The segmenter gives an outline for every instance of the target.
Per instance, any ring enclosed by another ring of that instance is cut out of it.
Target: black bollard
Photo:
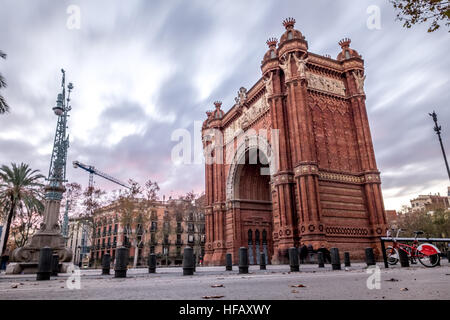
[[[319,252],[317,253],[318,263],[318,267],[320,268],[324,268],[324,259],[323,252]]]
[[[38,270],[36,280],[50,280],[50,278],[52,271],[52,249],[49,247],[45,247],[40,249],[39,261],[38,266]]]
[[[374,248],[369,247],[365,249],[365,257],[367,266],[374,265],[376,265],[373,249]]]
[[[449,264],[450,262],[450,248],[447,252],[447,257]]]
[[[338,248],[331,248],[330,252],[331,254],[331,258],[332,270],[341,270],[341,266],[339,252]]]
[[[115,266],[114,271],[115,269],[115,273],[114,277],[117,278],[125,278],[126,276],[128,264],[129,254],[128,248],[124,247],[121,247],[116,250],[116,259]]]
[[[248,272],[249,267],[248,262],[248,253],[247,248],[243,247],[240,247],[239,250],[239,274],[247,274]]]
[[[260,270],[266,270],[266,265],[265,256],[264,252],[261,252],[260,255]]]
[[[193,248],[189,247],[187,247],[184,249],[183,260],[183,275],[193,275],[195,267],[195,264],[193,252]]]
[[[227,253],[226,256],[226,271],[232,271],[232,255],[231,253]]]
[[[109,275],[110,273],[110,269],[111,257],[109,253],[105,253],[102,258],[102,275]]]
[[[156,255],[153,253],[152,252],[149,256],[148,261],[148,272],[151,273],[155,273],[156,271],[156,266],[157,264],[156,259]]]
[[[57,254],[53,254],[52,257],[52,271],[51,276],[58,276],[59,266],[59,255]]]
[[[196,266],[197,262],[196,258],[196,254],[193,254],[194,267],[193,271],[196,272]]]
[[[297,250],[295,247],[291,247],[288,252],[289,252],[290,270],[292,272],[298,272],[299,270],[299,259]]]
[[[350,267],[351,265],[350,259],[350,255],[349,252],[344,252],[344,263],[345,267]]]
[[[401,267],[409,267],[409,259],[408,255],[404,250],[400,249],[398,249]]]

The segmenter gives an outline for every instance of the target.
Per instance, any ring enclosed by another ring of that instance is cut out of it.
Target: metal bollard
[[[344,252],[344,263],[345,267],[351,267],[350,256],[349,252]]]
[[[196,258],[196,254],[193,254],[194,267],[193,271],[196,272],[196,266],[197,262]]]
[[[341,270],[341,266],[339,252],[338,248],[331,248],[330,252],[331,254],[331,258],[332,270]]]
[[[152,252],[149,256],[148,261],[148,272],[151,273],[155,273],[156,271],[156,266],[157,264],[156,259],[156,255],[153,253]]]
[[[365,257],[367,266],[374,265],[376,265],[373,249],[374,248],[369,247],[365,249]]]
[[[39,261],[38,266],[38,270],[36,278],[36,280],[40,281],[41,280],[50,280],[50,276],[52,272],[52,249],[49,247],[45,247],[40,249]]]
[[[242,274],[247,274],[248,272],[249,267],[248,260],[248,249],[244,247],[240,247],[239,250],[239,273]]]
[[[398,249],[401,267],[409,267],[409,259],[408,255],[404,250],[400,249],[399,250]]]
[[[114,271],[115,269],[115,273],[114,277],[117,278],[125,278],[126,276],[128,264],[129,254],[128,248],[124,247],[121,247],[116,250],[116,259],[115,266]]]
[[[260,255],[260,270],[266,270],[266,265],[265,256],[264,252],[261,252]]]
[[[195,264],[193,252],[193,248],[189,247],[187,247],[184,249],[183,260],[183,275],[193,275],[194,272]]]
[[[447,257],[449,264],[450,262],[450,248],[447,252]]]
[[[292,272],[298,272],[299,270],[299,259],[297,250],[295,247],[291,247],[288,252],[289,252],[290,270]]]
[[[226,256],[226,271],[232,271],[232,255],[231,253],[227,253]]]
[[[110,273],[110,269],[111,257],[109,253],[105,253],[102,258],[102,275],[109,275]]]
[[[58,276],[59,266],[59,255],[57,254],[53,254],[52,257],[52,271],[51,276]]]
[[[318,258],[318,267],[320,268],[324,268],[324,259],[323,252],[318,252],[317,256]]]

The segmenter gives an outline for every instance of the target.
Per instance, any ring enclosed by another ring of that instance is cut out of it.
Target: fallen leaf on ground
[[[301,284],[297,284],[290,287],[295,288],[304,288],[307,287]]]
[[[401,288],[400,291],[408,291],[408,288]]]
[[[294,290],[290,291],[293,293],[298,293],[300,291]]]
[[[222,284],[215,284],[210,286],[213,288],[224,287],[224,285]]]
[[[201,298],[206,299],[219,299],[225,297],[223,296],[216,295],[214,296],[204,296]]]
[[[393,282],[400,281],[397,279],[392,278],[385,281],[389,281]]]
[[[18,286],[18,284],[13,284],[12,283],[11,288],[17,288]]]

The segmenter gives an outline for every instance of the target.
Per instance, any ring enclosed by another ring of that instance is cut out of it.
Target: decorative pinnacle
[[[273,37],[271,38],[269,38],[266,42],[266,44],[270,47],[268,48],[272,48],[276,47],[278,39],[277,41],[277,38]]]
[[[293,29],[294,26],[296,21],[294,18],[288,17],[290,18],[286,18],[283,22],[283,24],[286,29],[286,30],[290,30]]]
[[[215,101],[214,104],[216,108],[216,109],[220,109],[222,104],[222,102],[220,101]]]
[[[342,49],[347,48],[350,46],[351,40],[348,38],[343,38],[343,39],[339,41],[339,45],[340,45]]]

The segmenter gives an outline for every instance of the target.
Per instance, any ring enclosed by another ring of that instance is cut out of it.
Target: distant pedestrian
[[[325,247],[323,244],[322,247],[317,250],[317,252],[322,252],[324,258],[324,262],[327,263],[331,263],[331,256],[330,251],[326,248]]]
[[[307,258],[308,253],[308,249],[306,245],[304,244],[302,245],[301,245],[299,254],[300,258],[300,263],[303,264],[305,263],[305,259]]]

